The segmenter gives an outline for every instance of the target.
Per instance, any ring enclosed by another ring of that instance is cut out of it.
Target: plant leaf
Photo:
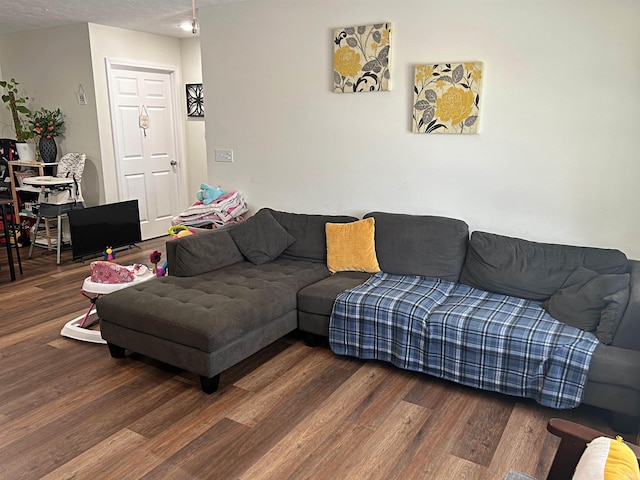
[[[416,85],[414,85],[414,91],[417,96],[419,93],[418,89]]]
[[[433,125],[432,127],[428,129],[427,133],[430,133],[438,129],[444,127],[445,129],[449,129],[443,124],[436,124],[438,125]]]
[[[334,71],[334,81],[336,84],[340,84],[342,79],[340,74],[338,72]]]
[[[351,35],[355,34],[355,28],[353,27],[348,27],[343,30],[348,34]]]
[[[390,72],[388,69],[384,71],[383,76],[384,78],[389,79],[390,79]]]
[[[469,85],[465,83],[461,83],[460,85],[468,89],[471,87]]]
[[[351,47],[353,48],[357,46],[357,42],[355,38],[350,37],[346,39],[347,44]]]
[[[464,73],[464,70],[463,65],[458,65],[454,70],[452,74],[453,80],[453,82],[457,83],[460,82],[463,77]]]
[[[452,77],[448,76],[442,76],[441,75],[440,80],[448,81],[446,82],[454,83]]]
[[[361,35],[365,33],[366,29],[366,27],[364,26],[358,26],[357,29],[358,33]]]
[[[425,97],[427,101],[431,103],[435,103],[437,99],[437,95],[435,91],[430,89],[425,92]]]
[[[381,35],[380,31],[377,30],[373,32],[372,36],[375,42],[380,43],[381,39]]]
[[[379,23],[381,24],[374,24],[374,28],[377,29],[378,29],[382,28],[383,24]]]
[[[367,72],[373,70],[377,63],[375,60],[373,60],[366,63],[362,66],[361,70]]]
[[[477,108],[479,104],[479,94],[476,95],[475,104]]]
[[[378,54],[377,58],[381,61],[386,58],[388,57],[389,51],[389,47],[388,45],[383,48],[382,48]]]
[[[432,121],[435,113],[435,108],[431,106],[430,106],[424,110],[422,118],[425,123],[430,122]]]
[[[464,125],[469,127],[473,125],[476,121],[478,117],[476,116],[470,116],[464,121]]]
[[[417,110],[424,110],[429,107],[429,103],[428,102],[424,100],[419,100],[414,106],[414,108]]]

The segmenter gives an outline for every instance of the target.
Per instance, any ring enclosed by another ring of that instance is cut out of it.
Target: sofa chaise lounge
[[[349,225],[361,222],[350,216],[294,214],[265,208],[241,224],[167,241],[168,275],[100,298],[97,302],[102,334],[113,357],[124,357],[125,348],[198,374],[205,393],[217,390],[220,373],[297,328],[309,336],[328,336],[330,315],[337,295],[370,279],[372,272],[350,271],[348,267],[332,274],[327,265],[326,225]],[[375,220],[375,253],[379,268],[385,273],[439,278],[492,292],[531,300],[597,336],[600,341],[593,352],[582,403],[614,411],[620,430],[637,430],[640,413],[640,264],[617,250],[540,243],[483,232],[470,233],[467,224],[461,220],[441,217],[372,212],[363,218]]]

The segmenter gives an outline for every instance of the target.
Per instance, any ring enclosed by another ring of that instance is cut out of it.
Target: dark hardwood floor
[[[55,255],[36,250],[33,260],[26,260],[27,249],[23,249],[24,275],[10,283],[4,248],[0,253],[0,479],[389,479],[500,479],[513,468],[544,479],[558,442],[546,429],[547,420],[554,416],[568,418],[612,434],[602,411],[584,406],[572,411],[555,411],[528,401],[476,390],[376,362],[335,356],[326,345],[309,348],[293,333],[222,374],[220,389],[210,396],[201,392],[197,376],[134,354],[118,361],[109,356],[106,346],[81,342],[59,336],[63,324],[85,312],[89,302],[79,293],[82,282],[89,272],[89,263],[72,262],[70,251],[63,252],[63,264],[55,266]],[[146,263],[154,248],[165,254],[163,238],[140,243],[141,248],[118,252],[116,260],[123,264]]]

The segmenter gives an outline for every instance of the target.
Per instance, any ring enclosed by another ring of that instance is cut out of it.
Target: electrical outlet
[[[229,149],[215,149],[215,161],[218,162],[225,162],[232,163],[233,161],[233,150]]]

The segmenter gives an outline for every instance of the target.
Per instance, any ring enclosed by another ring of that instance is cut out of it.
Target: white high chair
[[[32,239],[28,257],[31,258],[34,246],[39,236],[46,239],[47,243],[41,246],[50,250],[55,248],[57,253],[56,263],[60,265],[60,254],[63,241],[62,231],[63,227],[62,218],[69,210],[77,208],[83,208],[84,201],[81,190],[81,180],[86,158],[86,154],[68,153],[61,158],[58,166],[56,176],[44,176],[25,178],[24,183],[42,188],[38,200],[39,204],[37,218],[32,231]],[[47,232],[43,233],[39,229],[42,218],[47,219],[57,219],[56,237],[52,238]],[[55,245],[49,242],[55,238]]]

